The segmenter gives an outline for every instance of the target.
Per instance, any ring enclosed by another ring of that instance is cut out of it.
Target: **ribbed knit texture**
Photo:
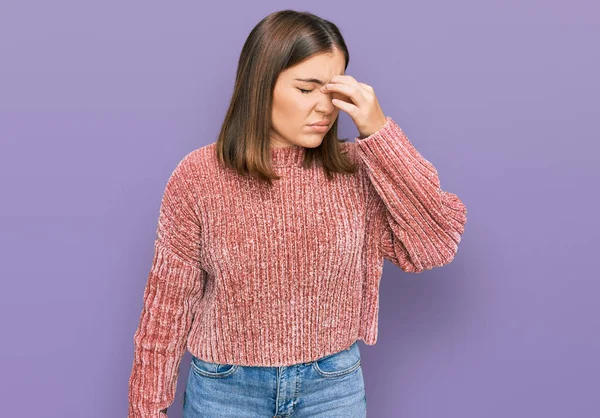
[[[134,361],[129,383],[129,418],[166,418],[166,408],[173,403],[181,359],[186,349],[195,356],[210,362],[262,366],[279,366],[311,361],[347,348],[359,338],[369,345],[376,344],[378,328],[379,284],[385,257],[406,272],[417,273],[450,263],[456,254],[466,222],[466,207],[456,195],[442,190],[435,167],[420,155],[393,119],[388,116],[382,128],[366,138],[340,144],[360,169],[355,175],[336,174],[330,183],[320,167],[302,168],[305,147],[271,148],[272,163],[281,178],[275,181],[272,189],[256,178],[242,177],[218,164],[215,154],[215,143],[193,150],[181,160],[168,180],[161,203],[153,260],[143,298],[143,308],[134,339]]]

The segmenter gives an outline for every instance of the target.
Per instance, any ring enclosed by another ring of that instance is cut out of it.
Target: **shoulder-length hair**
[[[217,140],[215,149],[218,161],[241,175],[254,175],[272,185],[272,180],[281,178],[273,170],[271,164],[270,144],[272,100],[275,85],[280,73],[317,53],[332,53],[335,47],[345,55],[345,69],[349,62],[349,53],[342,35],[335,24],[308,12],[300,12],[288,9],[275,12],[262,19],[251,31],[242,49],[238,64],[236,79],[230,103]],[[321,144],[315,148],[307,148],[304,157],[303,167],[307,167],[316,162],[322,167],[328,179],[333,177],[332,172],[347,174],[357,172],[357,167],[342,151],[341,142],[346,142],[347,138],[338,138],[337,131],[339,116],[325,135]]]

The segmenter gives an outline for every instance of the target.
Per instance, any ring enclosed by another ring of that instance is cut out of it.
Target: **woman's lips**
[[[329,128],[329,126],[327,125],[308,125],[308,127],[312,129],[315,132],[326,132]]]

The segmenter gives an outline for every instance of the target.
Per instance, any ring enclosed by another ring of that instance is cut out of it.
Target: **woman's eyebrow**
[[[320,85],[324,85],[326,83],[319,79],[313,78],[296,78],[293,80],[299,81],[311,83],[316,83]]]

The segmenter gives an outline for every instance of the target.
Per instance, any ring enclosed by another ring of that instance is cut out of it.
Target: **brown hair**
[[[254,175],[272,185],[272,180],[281,178],[271,168],[270,144],[272,99],[275,85],[280,73],[317,53],[331,53],[336,47],[345,55],[345,69],[349,62],[349,54],[345,43],[339,30],[336,25],[309,12],[300,12],[288,9],[272,13],[261,20],[251,31],[242,49],[238,64],[236,79],[230,103],[216,143],[216,152],[219,162],[243,175]],[[332,171],[347,174],[356,172],[357,168],[342,152],[339,142],[346,142],[347,138],[337,138],[338,117],[334,123],[325,135],[321,144],[315,148],[306,148],[303,166],[308,167],[316,161],[322,167],[328,179],[333,178]]]

